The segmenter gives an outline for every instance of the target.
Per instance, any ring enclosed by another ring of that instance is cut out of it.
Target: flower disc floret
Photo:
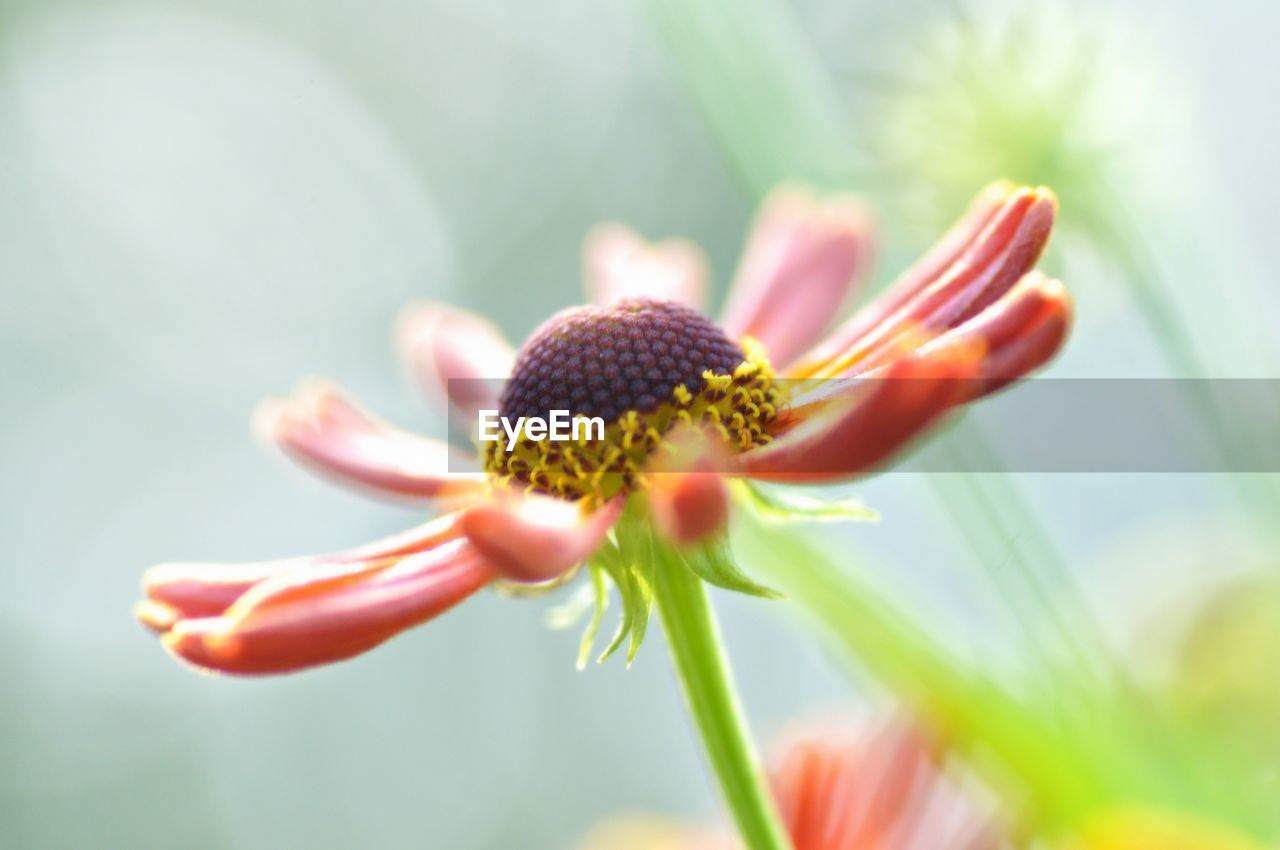
[[[519,352],[512,375],[499,400],[500,416],[512,422],[521,417],[550,419],[554,411],[567,411],[570,417],[598,417],[606,423],[603,439],[584,428],[579,438],[566,441],[534,440],[522,435],[514,446],[490,441],[483,447],[485,468],[504,485],[518,486],[570,499],[606,500],[624,491],[644,487],[644,471],[656,452],[671,445],[664,439],[673,428],[685,423],[695,432],[716,435],[730,452],[742,451],[769,441],[766,426],[776,418],[783,398],[764,350],[749,339],[739,346],[713,322],[688,306],[666,301],[627,299],[605,307],[587,306],[564,311],[539,327]]]

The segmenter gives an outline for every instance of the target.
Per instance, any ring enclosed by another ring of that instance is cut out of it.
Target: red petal
[[[383,495],[421,499],[465,499],[485,492],[484,475],[477,473],[453,473],[449,471],[452,450],[446,443],[400,430],[368,414],[341,394],[339,390],[322,382],[308,382],[289,399],[266,402],[255,416],[258,430],[301,463],[344,484],[353,485]]]
[[[398,557],[430,549],[459,535],[455,515],[437,519],[409,531],[349,550],[330,554],[242,564],[196,563],[168,563],[153,567],[144,574],[143,587],[147,600],[135,607],[135,615],[146,626],[156,631],[167,631],[177,620],[220,615],[252,588],[269,579],[288,573],[304,576],[311,570],[323,569],[327,565],[356,564]]]
[[[748,239],[729,298],[723,323],[731,338],[754,337],[762,343],[775,366],[782,367],[791,362],[827,330],[871,265],[875,229],[860,202],[849,196],[815,197],[801,190],[786,188],[774,192],[764,203]]]
[[[554,579],[586,560],[602,542],[619,516],[625,500],[617,498],[591,513],[585,513],[578,504],[550,497],[529,495],[469,508],[460,518],[461,528],[471,541],[507,579],[522,582],[539,582]]]
[[[583,274],[589,300],[595,305],[606,306],[627,297],[642,297],[679,302],[700,310],[704,308],[707,272],[705,256],[693,243],[678,238],[650,244],[624,225],[605,224],[594,228],[583,242]]]
[[[820,410],[791,426],[767,446],[746,452],[740,459],[746,475],[774,480],[815,482],[867,473],[878,468],[952,409],[973,395],[972,379],[979,374],[981,350],[951,347],[925,356],[915,355],[901,359],[888,366],[880,378],[846,384],[846,393],[813,405]]]
[[[1038,273],[1030,273],[998,302],[974,318],[941,336],[921,349],[922,355],[953,345],[982,345],[986,352],[982,367],[982,384],[979,394],[988,394],[1042,366],[1056,354],[1068,335],[1072,318],[1072,301],[1065,287],[1058,281],[1046,278]]]
[[[727,525],[729,510],[729,496],[721,474],[708,463],[695,470],[683,472],[658,472],[652,474],[652,485],[649,491],[650,506],[656,523],[666,536],[679,545],[691,544],[721,531]]]
[[[963,323],[998,299],[1035,265],[1051,231],[1057,203],[1048,189],[1010,189],[1005,186],[982,197],[963,223],[936,248],[922,265],[913,270],[879,300],[860,313],[789,372],[794,377],[833,377],[880,366],[901,348],[901,337],[922,330],[927,334],[935,334]],[[1002,192],[1005,198],[993,209],[988,211],[992,201]]]
[[[205,669],[242,675],[291,672],[313,666],[344,660],[374,647],[402,631],[442,613],[491,581],[494,574],[481,555],[465,540],[455,540],[401,559],[331,565],[281,574],[254,587],[221,616],[179,621],[164,637],[166,647],[183,659]]]
[[[497,399],[514,363],[515,350],[495,325],[479,315],[443,304],[425,303],[405,308],[398,321],[396,335],[399,349],[414,376],[427,394],[449,410],[455,422],[469,433],[476,426],[478,409],[497,408]]]

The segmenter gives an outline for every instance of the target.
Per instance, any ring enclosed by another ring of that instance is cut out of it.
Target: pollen
[[[671,302],[629,298],[607,307],[577,307],[555,315],[534,332],[518,354],[513,373],[499,400],[500,415],[515,421],[516,417],[549,417],[552,410],[565,410],[573,417],[598,417],[607,422],[602,440],[583,428],[581,438],[567,441],[532,440],[523,436],[510,448],[505,441],[485,443],[482,450],[486,469],[500,487],[518,487],[597,505],[622,492],[647,487],[646,475],[657,455],[676,449],[667,438],[681,424],[720,442],[729,453],[744,451],[769,441],[767,427],[778,415],[785,400],[763,348],[748,338],[740,345],[730,340],[716,324],[693,309]]]

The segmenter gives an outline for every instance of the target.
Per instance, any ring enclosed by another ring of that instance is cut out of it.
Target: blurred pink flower
[[[920,728],[902,716],[874,724],[811,727],[799,730],[780,745],[770,773],[775,798],[794,850],[1000,850],[1013,846],[992,802],[985,800],[978,786],[946,763],[946,753]],[[740,846],[733,835],[704,827],[684,827],[651,819],[622,819],[599,826],[585,841],[581,850],[734,850]]]
[[[1028,373],[1053,357],[1067,335],[1072,305],[1063,286],[1032,271],[1052,228],[1056,203],[1049,191],[998,184],[983,193],[955,229],[883,294],[823,338],[870,265],[872,237],[866,214],[849,197],[817,198],[789,188],[767,199],[747,243],[721,327],[697,312],[706,289],[705,264],[695,247],[679,240],[649,244],[617,224],[598,228],[585,241],[584,270],[595,305],[562,312],[538,329],[518,354],[485,319],[452,307],[425,304],[406,311],[397,330],[400,346],[423,386],[449,406],[457,421],[471,428],[480,409],[547,405],[561,380],[597,381],[592,403],[622,406],[604,440],[560,450],[546,442],[486,453],[483,472],[451,472],[448,444],[398,429],[366,413],[335,388],[311,382],[289,399],[267,403],[258,418],[261,429],[290,456],[327,477],[369,491],[441,505],[451,512],[398,538],[341,553],[250,565],[165,564],[148,571],[137,615],[179,657],[201,668],[239,674],[279,673],[346,659],[444,611],[492,581],[543,582],[560,578],[581,563],[605,540],[631,494],[641,490],[658,527],[681,545],[717,532],[728,519],[725,475],[797,482],[842,479],[874,471],[951,410]],[[682,424],[719,437],[700,454],[655,476],[658,455]],[[815,379],[790,397],[776,377]]]

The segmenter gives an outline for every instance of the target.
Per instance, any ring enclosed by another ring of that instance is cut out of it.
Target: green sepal
[[[588,567],[588,573],[590,577],[590,588],[594,596],[594,605],[591,616],[581,638],[576,666],[580,671],[585,669],[608,604],[609,593],[604,569],[593,561]]]
[[[653,563],[646,546],[644,554],[636,553],[638,557],[630,558],[617,548],[609,546],[602,548],[598,554],[598,561],[617,587],[621,600],[621,610],[618,626],[610,643],[596,661],[601,663],[616,652],[629,636],[631,640],[627,653],[628,665],[633,661],[645,635],[652,608],[653,590]],[[636,551],[630,547],[625,551],[629,553]]]
[[[761,519],[771,523],[864,521],[875,522],[879,520],[879,513],[866,506],[855,496],[836,499],[820,498],[803,493],[791,488],[785,490],[768,488],[748,481],[733,481],[733,488],[743,502]]]
[[[655,567],[653,557],[639,559],[641,560],[632,567],[632,580],[635,592],[633,596],[634,605],[632,630],[627,655],[627,665],[630,666],[637,654],[645,636],[653,607],[654,589],[654,573]]]
[[[648,521],[629,518],[618,524],[615,530],[619,550],[624,556],[628,570],[629,588],[622,604],[631,608],[631,627],[627,658],[628,667],[633,662],[646,633],[653,605],[655,558],[653,529]]]
[[[620,646],[630,632],[633,620],[634,610],[630,600],[632,595],[630,573],[630,569],[617,550],[603,548],[599,554],[599,562],[617,588],[620,596],[621,608],[617,627],[609,644],[597,659],[597,663],[603,662]]]
[[[710,541],[685,550],[679,553],[687,567],[703,580],[718,587],[767,599],[775,599],[785,596],[781,592],[755,582],[739,569],[734,559],[726,536],[723,535]]]

